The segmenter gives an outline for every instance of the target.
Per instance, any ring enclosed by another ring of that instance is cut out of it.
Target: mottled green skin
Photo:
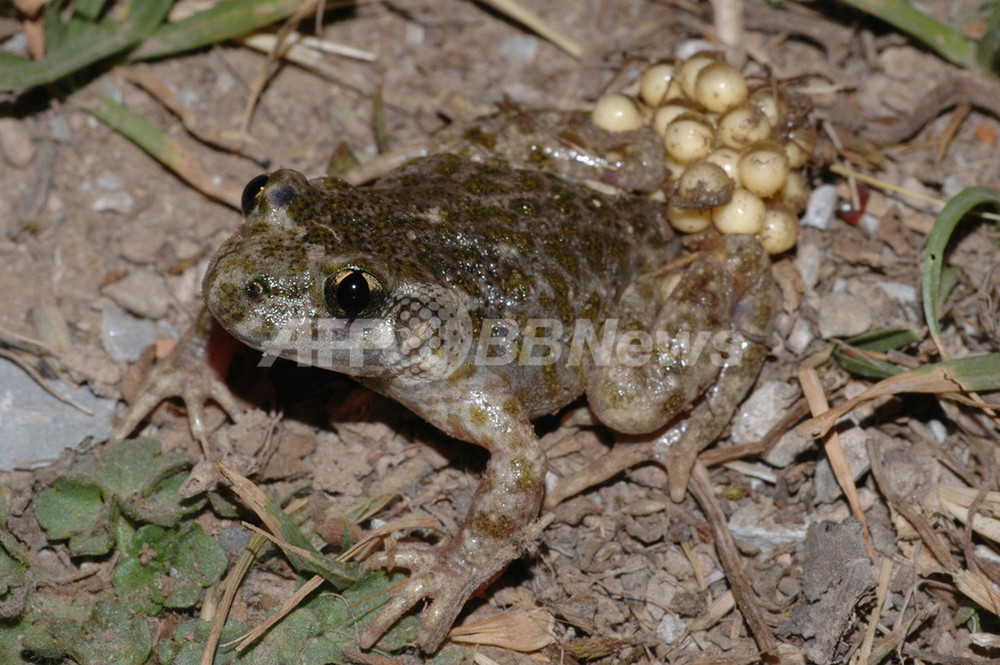
[[[683,452],[680,495],[696,451],[711,441],[685,424],[691,421],[714,439],[759,370],[775,307],[768,259],[751,238],[702,239],[703,259],[678,272],[656,274],[676,255],[677,245],[663,215],[664,206],[636,196],[602,194],[574,179],[591,177],[632,189],[627,173],[663,169],[646,131],[630,137],[646,146],[630,157],[621,136],[583,128],[575,115],[564,132],[548,114],[545,121],[560,145],[538,158],[544,138],[531,137],[531,124],[515,126],[513,140],[499,135],[500,122],[456,129],[438,145],[457,153],[419,158],[368,186],[354,188],[336,179],[312,180],[286,169],[273,173],[249,201],[244,225],[221,247],[204,278],[204,295],[210,312],[234,336],[253,347],[348,374],[400,402],[448,434],[487,448],[492,455],[462,528],[442,549],[400,554],[395,561],[414,573],[360,637],[365,648],[412,606],[428,597],[419,639],[424,650],[436,650],[466,600],[524,550],[527,527],[540,509],[546,463],[530,419],[557,410],[586,391],[597,416],[620,432],[654,432],[687,411],[661,438]],[[567,349],[577,321],[618,321],[618,330],[728,331],[735,316],[738,328],[751,336],[741,347],[749,362],[722,369],[702,358],[689,364],[682,356],[686,347],[654,346],[652,367],[596,365],[588,352],[569,364]],[[522,363],[517,356],[533,318],[560,321],[559,363]],[[413,309],[439,307],[467,324],[469,348],[449,352],[439,328],[414,326]],[[348,317],[330,297],[341,275],[363,270],[373,291],[370,307]],[[478,334],[484,321],[511,320],[518,332],[493,349],[499,355],[512,352],[516,361],[496,364],[477,362]],[[567,147],[567,136],[605,143],[601,159]],[[556,160],[573,162],[559,176],[540,171]],[[719,377],[732,377],[733,389],[712,386]]]

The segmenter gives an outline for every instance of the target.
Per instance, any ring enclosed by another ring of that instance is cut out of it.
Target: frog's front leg
[[[421,648],[430,654],[439,647],[468,598],[495,578],[509,563],[524,551],[527,527],[538,513],[542,498],[546,459],[533,428],[507,381],[486,369],[469,366],[457,370],[458,381],[427,384],[421,389],[396,385],[382,385],[376,380],[362,381],[400,401],[449,435],[485,447],[491,455],[463,524],[453,538],[435,550],[417,550],[396,557],[396,562],[411,569],[411,577],[380,612],[358,640],[361,648],[369,648],[390,627],[414,605],[426,598],[431,602],[425,610],[418,638]]]
[[[202,308],[191,327],[187,330],[170,353],[151,369],[137,391],[135,399],[115,426],[110,441],[114,443],[122,442],[163,400],[180,395],[186,406],[191,433],[207,453],[204,419],[204,404],[209,399],[215,401],[235,422],[243,410],[221,378],[234,354],[240,345],[216,323],[207,309]]]
[[[685,268],[636,286],[623,302],[622,318],[625,328],[650,334],[652,351],[644,363],[629,355],[595,366],[588,377],[587,396],[597,417],[614,430],[630,434],[649,434],[671,425],[639,450],[617,449],[573,480],[571,485],[556,488],[548,500],[550,505],[578,490],[604,480],[635,463],[637,457],[658,460],[668,470],[672,499],[681,501],[697,454],[717,438],[757,377],[767,351],[766,341],[779,305],[767,255],[751,236],[709,236]]]

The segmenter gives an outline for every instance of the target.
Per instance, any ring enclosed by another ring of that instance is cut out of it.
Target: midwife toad
[[[590,127],[583,116],[516,112],[452,130],[436,146],[449,152],[421,156],[368,186],[354,187],[338,179],[310,179],[285,169],[252,180],[244,194],[245,222],[215,255],[202,286],[209,311],[231,334],[254,348],[358,377],[359,382],[397,400],[451,436],[485,447],[491,456],[462,528],[440,547],[399,553],[395,562],[413,574],[360,637],[366,648],[416,603],[428,598],[418,642],[425,651],[436,651],[466,600],[524,550],[526,530],[541,506],[546,460],[530,420],[558,410],[585,392],[596,417],[613,429],[658,440],[656,459],[668,467],[673,497],[681,500],[696,453],[717,437],[759,372],[777,305],[768,257],[750,236],[703,235],[698,252],[675,262],[678,245],[665,219],[663,202],[584,185],[585,177],[634,191],[651,189],[649,173],[664,173],[662,148],[634,150],[633,145],[661,146],[649,129],[615,134]],[[135,404],[122,426],[130,429],[164,395],[184,393],[198,428],[201,403],[209,394],[233,412],[233,404],[200,378],[189,385],[154,377],[154,391]],[[200,327],[177,353],[191,355],[209,321],[202,316]]]

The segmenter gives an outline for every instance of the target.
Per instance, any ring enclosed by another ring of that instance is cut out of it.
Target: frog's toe
[[[440,548],[409,550],[394,557],[397,564],[415,571],[411,577],[393,596],[359,638],[359,644],[364,650],[374,645],[380,636],[421,600],[429,599],[430,603],[424,610],[417,643],[425,653],[433,653],[440,647],[465,603],[477,590],[492,581],[512,558],[503,546],[488,562],[471,563],[449,546],[443,553]]]
[[[205,403],[212,399],[234,422],[239,419],[242,409],[224,382],[218,378],[210,367],[186,368],[180,370],[175,367],[157,367],[139,389],[139,395],[114,427],[110,442],[115,443],[123,441],[162,401],[179,396],[186,406],[189,425],[193,437],[202,444],[206,443],[207,432],[205,422]]]
[[[227,367],[239,345],[226,343],[232,339],[214,336],[216,325],[204,310],[192,327],[178,343],[176,347],[149,372],[137,392],[137,396],[115,426],[109,441],[113,443],[122,442],[164,400],[179,396],[186,405],[189,425],[193,437],[204,446],[207,436],[204,405],[209,399],[217,403],[232,420],[237,421],[243,409],[219,375],[217,367]]]

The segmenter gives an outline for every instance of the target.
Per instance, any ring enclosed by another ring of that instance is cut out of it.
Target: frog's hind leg
[[[593,410],[604,423],[621,432],[645,435],[633,442],[618,445],[604,457],[548,494],[545,505],[550,508],[569,496],[643,462],[656,461],[668,470],[672,500],[682,501],[690,473],[699,452],[716,440],[756,379],[767,352],[766,342],[779,304],[768,257],[750,236],[713,237],[706,239],[700,260],[690,263],[668,296],[658,302],[658,312],[650,330],[658,334],[650,362],[640,365],[612,363],[596,368],[588,383],[587,393]],[[626,303],[627,326],[642,318],[641,302]],[[712,339],[712,350],[691,346],[699,333]],[[648,284],[644,296],[651,298]]]

